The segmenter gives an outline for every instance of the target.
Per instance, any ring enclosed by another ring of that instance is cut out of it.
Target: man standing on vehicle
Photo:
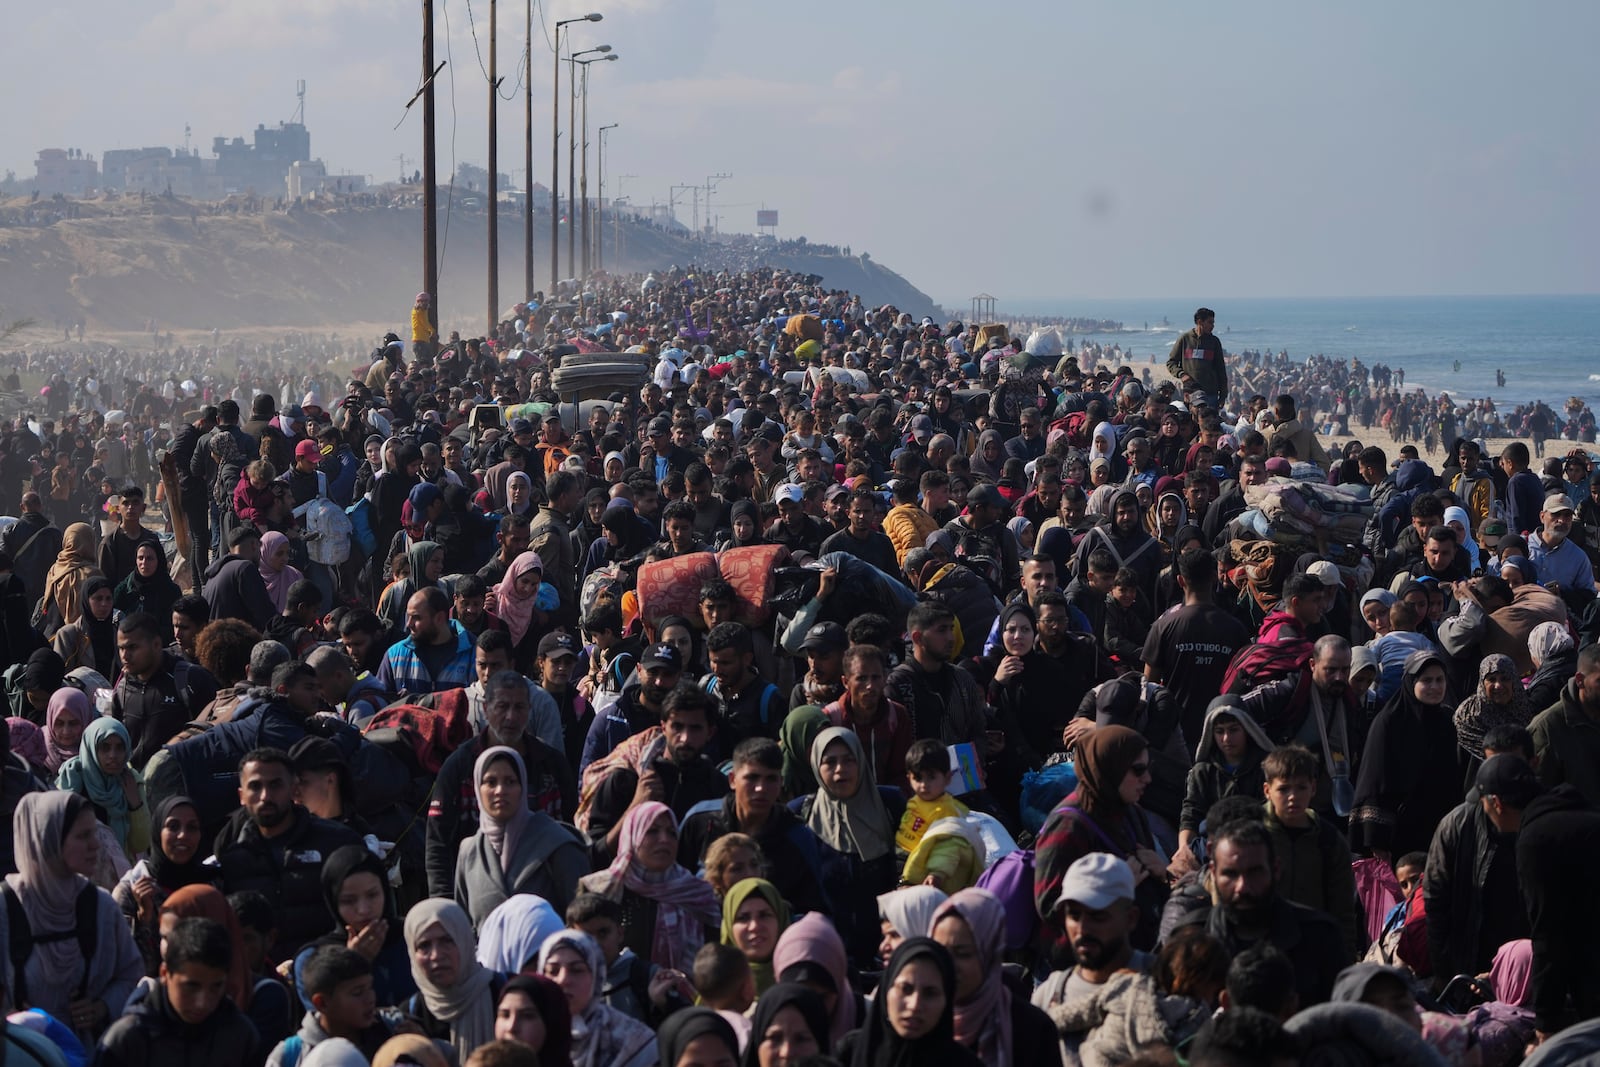
[[[1170,351],[1166,366],[1169,373],[1181,382],[1186,399],[1216,407],[1223,403],[1227,394],[1227,378],[1222,343],[1214,334],[1216,312],[1203,306],[1194,313],[1195,326],[1178,337]]]

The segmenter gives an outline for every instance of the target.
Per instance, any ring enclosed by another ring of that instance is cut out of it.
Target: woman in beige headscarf
[[[52,608],[59,613],[60,625],[76,622],[84,610],[84,588],[89,579],[103,575],[96,563],[96,544],[93,530],[86,523],[69,524],[64,533],[62,546],[55,561],[47,572],[44,599],[44,616],[53,623]]]

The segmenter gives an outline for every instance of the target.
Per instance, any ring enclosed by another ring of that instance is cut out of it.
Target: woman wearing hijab
[[[539,971],[562,989],[572,1018],[571,1060],[574,1067],[651,1067],[658,1062],[656,1036],[648,1026],[611,1007],[602,997],[604,977],[607,972],[603,951],[593,939],[579,930],[562,930],[547,940],[539,955]]]
[[[929,935],[950,952],[955,967],[954,1037],[987,1067],[1020,1067],[1024,1065],[1061,1065],[1060,1045],[1056,1029],[1049,1016],[1021,997],[1013,997],[1003,977],[1006,915],[1002,901],[988,890],[970,887],[953,895],[935,913]]]
[[[1016,516],[1007,522],[1007,527],[1017,541],[1021,552],[1025,554],[1033,551],[1036,541],[1035,529],[1033,523],[1023,516]]]
[[[931,927],[934,913],[948,898],[946,892],[931,886],[919,885],[902,887],[879,896],[878,901],[882,938],[879,948],[880,961],[886,963],[900,943],[910,937],[926,936]]]
[[[278,613],[282,613],[287,607],[289,588],[304,577],[300,571],[289,564],[290,542],[286,535],[277,531],[268,531],[261,536],[259,572],[265,584],[269,599]]]
[[[83,667],[90,667],[109,680],[114,680],[121,667],[116,648],[117,621],[111,583],[104,577],[94,576],[85,583],[83,609],[77,620],[66,624],[56,631],[52,644],[68,671]]]
[[[54,778],[64,763],[78,755],[82,737],[89,724],[99,715],[82,690],[67,685],[55,690],[48,702],[44,732],[47,759],[44,764]]]
[[[830,724],[822,708],[844,694],[842,684],[829,684],[817,682],[808,671],[801,683],[807,702],[791,711],[786,717],[779,733],[779,742],[783,757],[783,782],[786,795],[793,797],[805,796],[817,791],[818,784],[810,766],[810,751],[815,739]]]
[[[6,877],[7,884],[18,899],[33,936],[33,948],[25,962],[11,973],[7,991],[13,1010],[35,1007],[47,1012],[92,1042],[120,1013],[144,971],[138,949],[114,899],[88,881],[98,866],[98,824],[89,802],[77,794],[59,790],[25,795],[18,804],[14,820],[17,873]],[[79,897],[87,892],[93,900],[95,950],[90,958],[84,959]]]
[[[822,997],[829,1016],[829,1032],[832,1040],[837,1044],[865,1015],[865,1006],[850,982],[850,966],[846,958],[845,945],[832,922],[820,913],[811,912],[792,923],[779,939],[773,958],[773,967],[780,981],[802,983]]]
[[[987,702],[994,708],[996,725],[1006,734],[1006,745],[991,786],[1004,803],[1013,806],[1020,791],[1023,773],[1041,768],[1047,756],[1061,748],[1062,729],[1072,717],[1074,709],[1059,700],[1059,675],[1054,662],[1036,647],[1037,616],[1025,598],[1008,603],[997,618],[996,629],[999,639],[993,652],[980,661],[982,671],[992,676],[987,688]]]
[[[926,936],[908,939],[898,947],[888,963],[864,1026],[848,1035],[837,1049],[836,1058],[849,1067],[980,1067],[981,1061],[955,1037],[954,1020],[956,985],[954,962],[945,948]]]
[[[1065,904],[1056,892],[1072,863],[1090,852],[1106,852],[1126,860],[1134,871],[1140,922],[1131,939],[1135,946],[1148,950],[1155,942],[1160,911],[1166,900],[1165,862],[1157,851],[1149,817],[1139,804],[1152,778],[1147,739],[1123,725],[1100,726],[1078,746],[1075,764],[1079,785],[1045,820],[1036,843],[1036,886],[1042,921],[1064,952],[1071,946],[1065,941],[1061,914]]]
[[[718,925],[719,911],[714,889],[677,863],[679,829],[676,817],[667,805],[653,801],[633,806],[623,819],[616,857],[608,869],[583,878],[579,888],[621,902],[624,911],[623,940],[636,955],[660,967],[692,974],[695,955]]]
[[[134,570],[115,588],[113,604],[116,610],[124,615],[139,611],[152,615],[161,630],[163,644],[172,642],[172,606],[184,593],[170,576],[165,552],[154,542],[141,542],[136,549]]]
[[[794,1067],[815,1057],[827,1057],[833,1045],[828,1014],[821,996],[805,985],[795,982],[781,982],[762,994],[755,1006],[749,1040],[741,1060],[741,1067]]]
[[[969,469],[975,478],[992,482],[998,482],[1002,474],[1005,459],[1004,440],[1000,432],[994,429],[987,429],[979,435],[977,448],[969,460]]]
[[[607,491],[602,488],[589,489],[584,497],[580,521],[574,532],[576,539],[577,556],[580,560],[585,557],[589,548],[595,541],[603,538],[603,530],[600,521],[608,501]]]
[[[1537,710],[1531,706],[1511,657],[1501,654],[1490,654],[1479,662],[1477,689],[1457,706],[1453,716],[1458,745],[1472,759],[1472,774],[1483,757],[1483,737],[1491,730],[1499,726],[1508,725],[1526,728]]]
[[[530,475],[521,471],[512,471],[506,481],[506,500],[505,513],[533,518],[539,508],[534,500],[533,485]]]
[[[132,746],[127,729],[120,721],[109,717],[96,717],[82,733],[78,754],[63,763],[56,779],[57,788],[81,795],[92,804],[97,815],[110,831],[127,858],[144,852],[150,846],[150,820],[143,801],[142,777],[127,763]]]
[[[155,974],[160,962],[158,925],[161,908],[173,893],[190,885],[214,885],[221,876],[216,868],[208,868],[204,863],[208,849],[202,839],[202,825],[196,804],[187,796],[175,795],[164,798],[151,812],[151,846],[147,855],[132,867],[113,889],[112,894],[130,925],[149,974]]]
[[[790,922],[788,904],[772,883],[760,878],[746,878],[734,884],[723,897],[720,943],[738,948],[745,956],[754,978],[758,995],[775,984],[776,976],[773,966],[773,957],[782,934]]]
[[[326,945],[346,947],[360,954],[372,967],[373,988],[380,1005],[397,1005],[417,991],[394,895],[384,862],[363,845],[345,845],[326,856],[321,875],[322,894],[335,921],[334,929],[303,948],[295,958],[293,974],[302,1006],[308,1011],[314,1010],[303,984],[303,969],[314,951]]]
[[[1472,536],[1471,520],[1465,509],[1459,506],[1451,506],[1444,509],[1443,524],[1456,532],[1458,549],[1468,561],[1468,571],[1472,576],[1480,573],[1483,567],[1482,552]]]
[[[818,734],[810,746],[810,769],[820,786],[817,792],[800,800],[797,812],[823,845],[819,879],[833,906],[833,915],[852,959],[859,967],[869,964],[880,940],[876,898],[896,886],[900,869],[895,857],[895,837],[905,802],[897,790],[880,790],[874,781],[873,769],[854,730],[831,726]]]
[[[406,553],[410,574],[397,579],[385,588],[380,598],[378,613],[390,626],[397,629],[403,626],[406,608],[412,594],[421,589],[440,585],[440,578],[444,572],[445,552],[439,544],[430,540],[419,540],[411,544]]]
[[[7,717],[6,722],[9,734],[10,751],[14,757],[24,762],[31,773],[42,782],[49,782],[54,777],[45,764],[49,757],[43,729],[37,724],[19,717]]]
[[[733,503],[730,510],[730,534],[717,547],[718,551],[767,543],[767,538],[763,536],[760,519],[760,507],[754,500],[742,499]]]
[[[538,1054],[540,1067],[572,1067],[572,1033],[571,1016],[565,996],[555,983],[541,974],[520,974],[511,978],[502,990],[496,1007],[495,1036],[497,1040],[514,1039],[523,1042]],[[538,969],[536,953],[527,966],[531,969]]]
[[[513,647],[513,659],[518,670],[524,673],[535,673],[532,669],[537,658],[537,646],[547,622],[547,615],[538,609],[537,602],[544,569],[540,555],[531,551],[524,551],[513,559],[503,578],[493,589],[496,600],[495,614],[506,624]]]
[[[1370,729],[1356,783],[1355,806],[1351,814],[1351,844],[1355,850],[1387,861],[1410,851],[1427,851],[1439,821],[1461,800],[1465,760],[1456,744],[1445,662],[1439,652],[1426,650],[1413,653],[1405,660],[1401,685],[1376,717]]]
[[[465,911],[453,902],[432,898],[411,907],[404,922],[404,936],[418,993],[409,1002],[410,1011],[427,1037],[451,1044],[462,1062],[475,1048],[494,1039],[495,1004],[503,979],[477,962],[471,923]]]
[[[455,898],[476,926],[513,894],[533,894],[546,900],[563,913],[580,878],[589,873],[587,853],[573,833],[544,813],[529,810],[527,798],[527,771],[521,755],[507,746],[493,746],[481,753],[474,764],[473,781],[480,814],[478,831],[460,845],[455,877]]]
[[[661,1025],[657,1035],[658,1062],[663,1067],[738,1067],[740,1060],[739,1041],[730,1023],[716,1011],[702,1007],[691,1007],[676,1012]]]
[[[63,535],[62,547],[46,575],[43,601],[45,612],[45,636],[52,636],[60,625],[77,621],[83,610],[86,584],[90,578],[103,575],[96,564],[94,532],[86,523],[76,522],[67,527]]]
[[[507,900],[494,910],[479,927],[477,958],[481,964],[493,971],[504,974],[532,973],[535,968],[539,950],[546,939],[564,926],[562,918],[548,902],[538,896],[519,894]]]
[[[1577,674],[1577,650],[1571,634],[1562,622],[1541,622],[1529,632],[1527,643],[1529,656],[1535,669],[1527,683],[1527,697],[1529,705],[1537,713],[1558,703],[1568,682]]]
[[[1162,543],[1164,563],[1170,563],[1172,546],[1179,529],[1189,522],[1187,508],[1182,496],[1176,492],[1159,493],[1153,506],[1145,512],[1144,520],[1146,531]]]

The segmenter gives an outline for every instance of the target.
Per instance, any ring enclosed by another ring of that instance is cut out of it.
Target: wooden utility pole
[[[423,20],[422,75],[424,80],[423,93],[423,157],[422,164],[424,232],[423,237],[423,290],[431,296],[429,315],[437,338],[440,319],[441,298],[438,290],[437,227],[437,186],[435,140],[435,111],[433,41],[433,0],[422,0]]]
[[[488,134],[488,278],[488,335],[493,337],[499,316],[498,285],[498,231],[497,202],[498,196],[497,113],[498,91],[497,68],[497,37],[496,0],[490,0],[489,13],[489,47],[488,70],[489,93]]]

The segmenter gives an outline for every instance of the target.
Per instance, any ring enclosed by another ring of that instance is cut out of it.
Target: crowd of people
[[[1599,926],[1585,896],[1600,866],[1600,677],[1595,568],[1600,559],[1600,483],[1581,451],[1541,476],[1521,440],[1494,456],[1461,432],[1444,467],[1358,443],[1329,455],[1312,425],[1392,379],[1388,369],[1248,360],[1242,384],[1205,308],[1172,347],[1167,380],[991,324],[934,324],[773,269],[698,271],[595,279],[577,301],[520,304],[491,338],[439,338],[427,293],[368,359],[314,338],[293,338],[227,383],[216,361],[44,357],[50,392],[0,436],[0,480],[21,511],[0,536],[0,664],[9,714],[0,737],[8,1053],[44,1062],[597,1067],[797,1067],[801,1064],[1453,1064],[1563,1063],[1600,1042]],[[634,379],[576,403],[553,386],[599,366]]]

